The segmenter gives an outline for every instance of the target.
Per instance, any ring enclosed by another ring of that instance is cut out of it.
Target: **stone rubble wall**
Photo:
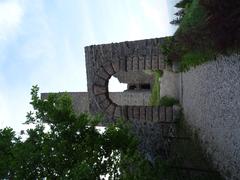
[[[133,132],[139,137],[141,150],[145,155],[151,159],[155,158],[157,154],[163,158],[167,158],[167,145],[170,143],[169,138],[164,138],[172,135],[174,136],[172,129],[175,129],[174,111],[173,107],[165,107],[141,106],[121,105],[113,102],[109,96],[108,87],[108,83],[110,78],[118,73],[123,73],[140,72],[147,70],[164,70],[165,66],[164,57],[160,50],[160,46],[164,39],[165,38],[158,38],[156,39],[151,39],[136,41],[117,43],[98,45],[96,45],[85,47],[86,64],[89,99],[89,110],[91,114],[98,114],[100,113],[104,115],[103,125],[107,125],[110,123],[114,123],[118,118],[122,118],[132,124]],[[136,77],[129,77],[129,79],[133,79]],[[126,81],[130,81],[127,78]]]
[[[222,56],[218,57],[216,61],[212,61],[194,68],[180,76],[180,100],[184,110],[185,118],[192,128],[197,131],[202,142],[204,148],[212,159],[214,164],[227,179],[235,180],[240,179],[240,102],[240,55],[233,55],[229,57],[224,57]]]
[[[85,47],[85,56],[86,64],[89,99],[90,106],[89,109],[92,114],[98,113],[102,111],[97,102],[100,97],[96,99],[96,95],[105,92],[108,95],[108,89],[106,88],[108,85],[108,79],[113,75],[119,72],[140,72],[144,70],[151,70],[164,69],[165,67],[164,58],[159,48],[161,43],[163,42],[164,38],[158,38],[154,39],[151,39],[135,41],[108,44],[96,45]],[[94,83],[98,83],[98,87],[96,85],[94,90]],[[98,93],[96,94],[96,90]]]

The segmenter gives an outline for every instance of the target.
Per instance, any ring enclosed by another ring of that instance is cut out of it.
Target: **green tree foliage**
[[[206,21],[207,19],[207,28],[210,32],[211,38],[213,39],[214,43],[214,44],[218,50],[219,51],[224,53],[226,50],[233,49],[239,50],[240,48],[240,1],[238,0],[227,0],[229,1],[221,0],[200,0],[200,4],[205,8],[207,16]]]
[[[148,179],[148,177],[152,177],[157,180],[162,173],[163,168],[155,167],[140,154],[137,147],[138,145],[136,138],[131,134],[127,125],[121,121],[106,128],[105,132],[100,132],[96,127],[100,120],[100,117],[92,117],[86,114],[75,115],[70,98],[67,94],[60,95],[54,94],[50,94],[47,100],[42,100],[38,95],[39,88],[34,86],[31,93],[32,97],[31,103],[35,111],[28,113],[26,124],[31,124],[36,127],[27,130],[28,137],[24,141],[17,137],[11,128],[7,128],[0,130],[0,179],[41,179],[45,178],[50,179],[100,179],[107,175],[111,179]]]
[[[180,9],[176,14],[175,13],[176,17],[173,21],[169,22],[174,25],[179,25],[179,26],[173,37],[171,42],[166,41],[165,43],[167,44],[169,50],[166,57],[168,62],[180,61],[181,66],[183,71],[189,70],[189,67],[199,65],[207,61],[215,59],[217,54],[222,54],[227,55],[230,53],[236,52],[239,53],[240,45],[240,32],[239,34],[240,26],[240,1],[232,0],[227,1],[223,0],[181,0],[174,6]]]

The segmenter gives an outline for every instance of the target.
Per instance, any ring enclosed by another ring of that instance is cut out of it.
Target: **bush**
[[[212,59],[218,54],[223,54],[225,55],[232,52],[239,52],[240,48],[240,1],[232,0],[228,1],[222,0],[182,0],[174,6],[181,9],[175,15],[179,17],[171,23],[180,25],[176,32],[172,38],[168,38],[161,47],[167,60],[166,61],[171,64],[174,61],[181,61],[181,66],[184,71],[188,69],[192,66],[195,66]]]
[[[226,52],[230,47],[230,49],[235,48],[239,49],[240,47],[240,1],[238,0],[200,0],[200,3],[205,9],[207,17],[207,28],[210,32],[210,37],[213,39],[215,47],[221,52]]]
[[[167,107],[172,106],[180,103],[179,102],[179,101],[174,98],[166,96],[165,96],[161,98],[159,104],[160,106],[164,106]]]

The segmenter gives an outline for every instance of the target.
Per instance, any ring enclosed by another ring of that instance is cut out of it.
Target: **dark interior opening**
[[[150,89],[150,87],[151,89],[150,84],[141,84],[140,87],[140,89]]]
[[[128,89],[131,90],[133,90],[137,88],[136,85],[129,85]]]

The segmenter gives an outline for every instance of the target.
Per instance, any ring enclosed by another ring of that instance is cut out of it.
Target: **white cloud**
[[[128,34],[129,36],[127,40],[135,40],[144,38],[144,34],[145,34],[142,29],[140,22],[139,24],[139,19],[134,16],[130,16],[129,19],[129,24],[128,28],[129,28]]]
[[[18,28],[21,22],[23,15],[23,9],[20,5],[20,4],[15,1],[6,1],[0,3],[0,40],[7,40],[9,35],[12,35]]]
[[[141,0],[141,2],[140,3],[143,10],[144,15],[149,18],[147,19],[152,22],[153,27],[154,27],[158,30],[160,35],[163,36],[169,35],[170,31],[171,33],[170,23],[169,25],[170,18],[169,18],[167,2],[166,0],[160,0],[158,1],[160,2],[151,4],[151,2],[147,0]]]

